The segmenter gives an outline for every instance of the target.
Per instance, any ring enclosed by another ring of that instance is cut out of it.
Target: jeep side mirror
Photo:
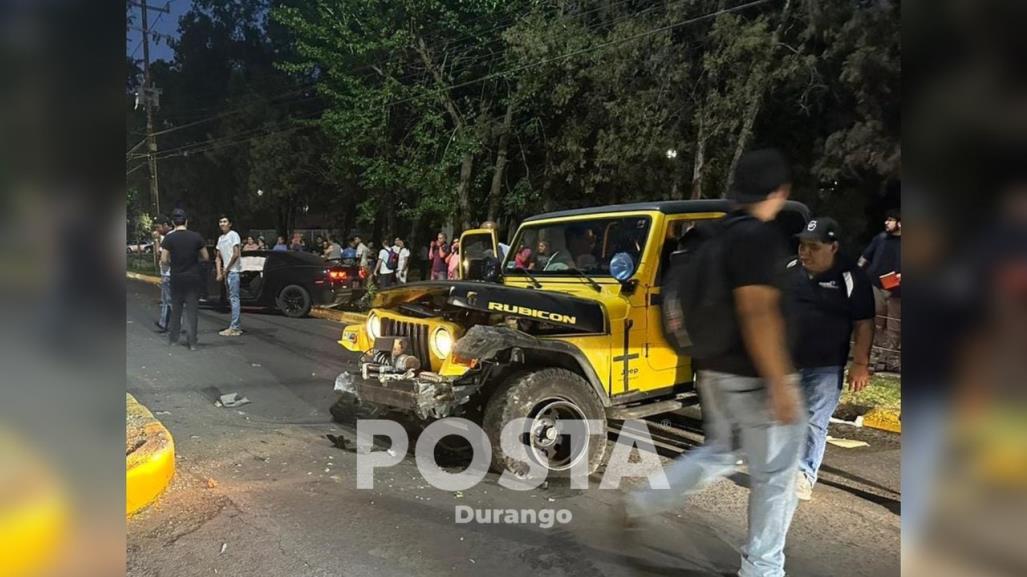
[[[612,256],[610,263],[610,274],[624,286],[634,274],[636,265],[631,255],[626,252],[619,252]]]

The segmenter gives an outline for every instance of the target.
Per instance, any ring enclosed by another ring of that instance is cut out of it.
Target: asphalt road
[[[355,359],[336,343],[342,326],[320,319],[290,319],[275,314],[244,311],[242,338],[218,337],[217,331],[227,326],[227,315],[208,310],[200,311],[200,351],[168,346],[163,336],[153,333],[159,291],[150,285],[129,281],[127,299],[128,389],[170,428],[177,446],[178,472],[171,486],[155,505],[128,520],[128,576],[337,576],[530,575],[534,576],[731,575],[738,569],[738,545],[744,539],[747,494],[744,474],[722,482],[683,502],[679,509],[652,520],[630,538],[615,523],[618,492],[602,490],[573,491],[557,483],[529,492],[515,492],[500,487],[492,475],[476,487],[458,494],[434,489],[421,478],[411,457],[379,474],[371,491],[356,488],[356,454],[336,448],[323,436],[327,433],[352,437],[353,428],[332,422],[328,409],[334,401],[333,378]],[[867,440],[871,446],[857,449],[829,447],[823,478],[812,501],[799,505],[786,548],[789,576],[886,576],[899,574],[899,445],[897,435],[841,427],[834,436]],[[544,529],[536,525],[456,524],[455,505],[490,508],[568,509],[572,522]],[[253,402],[234,410],[214,406],[218,394],[232,392],[243,394]]]

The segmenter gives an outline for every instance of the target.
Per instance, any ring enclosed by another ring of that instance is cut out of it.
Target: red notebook
[[[891,272],[880,276],[881,286],[886,290],[891,290],[901,285],[901,274],[899,273]]]

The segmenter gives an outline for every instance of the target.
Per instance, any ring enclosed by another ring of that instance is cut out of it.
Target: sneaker
[[[802,501],[807,501],[811,500],[813,487],[811,483],[804,473],[798,471],[797,475],[795,491],[798,499]]]
[[[239,336],[243,333],[240,329],[228,328],[217,333],[222,336]]]

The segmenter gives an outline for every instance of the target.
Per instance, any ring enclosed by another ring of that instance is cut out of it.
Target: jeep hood
[[[593,333],[606,333],[606,315],[602,303],[561,293],[475,281],[446,281],[442,282],[418,282],[379,291],[373,300],[373,308],[394,308],[402,304],[417,301],[425,297],[444,297],[449,305],[468,309],[514,316],[570,328],[579,331]]]

